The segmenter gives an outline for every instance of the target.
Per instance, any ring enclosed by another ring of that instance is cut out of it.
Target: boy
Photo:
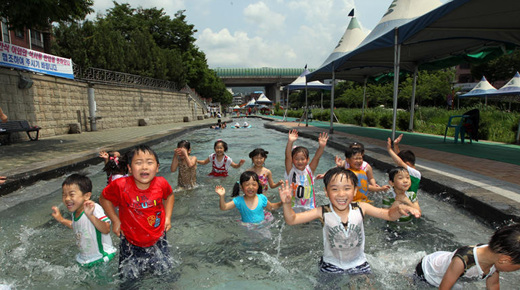
[[[392,142],[390,138],[388,138],[387,143],[387,150],[389,154],[398,167],[399,166],[406,168],[408,170],[412,183],[409,190],[413,191],[417,194],[418,189],[421,178],[421,174],[415,167],[415,156],[413,152],[409,150],[400,151],[398,145],[402,139],[403,135],[402,133],[399,137],[394,140],[394,149],[392,149]]]
[[[348,147],[345,152],[346,160],[345,160],[348,165],[348,169],[355,173],[359,182],[357,183],[358,191],[354,198],[354,202],[360,201],[369,202],[367,195],[369,191],[374,192],[385,191],[391,188],[387,185],[383,186],[376,186],[369,184],[368,177],[365,171],[361,168],[363,164],[363,149],[356,147]]]
[[[323,224],[323,237],[324,253],[320,263],[320,272],[338,273],[352,275],[359,274],[371,274],[371,269],[366,259],[364,251],[364,233],[363,220],[364,214],[387,220],[396,220],[402,215],[412,214],[418,218],[421,214],[413,208],[403,204],[398,205],[389,209],[383,209],[375,207],[367,203],[352,203],[356,191],[357,177],[353,172],[341,167],[336,167],[327,171],[324,178],[325,192],[330,201],[329,205],[317,207],[301,213],[295,213],[291,206],[291,188],[288,181],[278,190],[283,204],[284,217],[287,224],[292,225],[306,223],[319,218]]]
[[[441,289],[451,289],[461,277],[477,279],[486,279],[486,289],[500,289],[499,272],[512,272],[520,269],[520,224],[516,224],[501,228],[494,233],[487,245],[466,246],[458,249],[453,252],[439,251],[426,256],[417,265],[415,274],[426,281],[430,284]]]
[[[57,221],[73,230],[76,241],[80,251],[76,256],[76,260],[80,265],[88,267],[98,263],[107,262],[115,256],[116,250],[113,246],[110,236],[110,221],[105,214],[101,206],[91,200],[92,183],[90,179],[86,176],[78,174],[73,174],[66,178],[62,185],[62,200],[69,212],[72,212],[72,220],[64,219],[56,206],[52,207],[52,215]]]
[[[171,227],[171,217],[174,204],[174,197],[171,187],[165,178],[155,176],[159,169],[158,157],[152,149],[145,145],[138,145],[127,154],[129,176],[123,177],[113,181],[104,189],[100,198],[100,203],[113,223],[113,232],[121,238],[119,267],[121,277],[134,279],[147,270],[151,270],[155,272],[162,272],[171,267],[166,233]],[[115,206],[119,206],[119,216],[115,210]]]
[[[365,172],[367,176],[369,185],[376,186],[374,187],[379,187],[379,185],[377,184],[373,174],[373,170],[372,166],[365,161],[363,161],[361,166],[360,168],[365,171]],[[347,160],[342,160],[339,156],[335,156],[335,162],[338,167],[344,167],[349,170],[349,164],[345,161]],[[364,159],[365,152],[364,145],[358,142],[354,142],[349,145],[349,148],[358,148],[362,151],[361,152]]]

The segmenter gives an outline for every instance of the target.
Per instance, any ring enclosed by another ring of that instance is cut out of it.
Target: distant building
[[[245,98],[243,94],[242,93],[238,93],[234,95],[233,96],[232,106],[236,105],[240,105],[245,103]]]
[[[2,17],[0,24],[2,33],[0,41],[33,50],[48,53],[48,49],[44,43],[44,35],[40,31],[31,29],[22,29],[9,30],[6,19]]]

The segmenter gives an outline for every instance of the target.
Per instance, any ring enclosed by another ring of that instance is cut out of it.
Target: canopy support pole
[[[520,120],[519,122],[517,132],[516,139],[516,143],[519,144],[520,144]]]
[[[286,102],[286,106],[284,114],[282,121],[287,121],[288,110],[289,106],[289,92],[290,90],[288,86],[287,88],[287,92],[286,96],[287,96]]]
[[[359,125],[363,126],[364,115],[365,107],[366,97],[366,93],[367,83],[368,77],[365,77],[364,83],[363,94],[362,112],[361,119],[361,124]]]
[[[305,76],[305,115],[306,123],[306,127],[308,127],[308,98],[307,81]]]
[[[331,110],[330,119],[330,123],[329,134],[333,134],[334,130],[333,129],[334,108],[334,96],[335,88],[334,90],[335,84],[335,76],[334,63],[332,63],[332,78],[331,97],[331,107],[330,112]]]
[[[416,88],[418,73],[418,66],[416,65],[414,70],[413,83],[411,101],[410,116],[409,127],[408,131],[413,131],[414,123],[414,118],[415,104]]]
[[[393,140],[395,140],[396,129],[397,107],[398,95],[399,73],[400,54],[400,50],[401,46],[398,43],[398,29],[396,26],[395,31],[394,54],[394,76],[393,99],[393,116],[392,133],[391,137],[393,143]]]

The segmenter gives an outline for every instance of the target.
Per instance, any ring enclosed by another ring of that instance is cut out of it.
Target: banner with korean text
[[[56,56],[32,50],[0,41],[0,66],[11,67],[35,72],[50,75],[71,79],[74,79],[74,77],[71,59]]]

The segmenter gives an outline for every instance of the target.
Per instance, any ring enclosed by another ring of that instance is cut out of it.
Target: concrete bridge
[[[214,69],[218,75],[227,87],[256,87],[260,86],[265,87],[266,96],[273,102],[279,102],[282,98],[282,87],[287,85],[294,81],[305,69],[299,68],[271,68],[266,67],[262,68],[218,68]],[[314,69],[310,69],[312,72]]]

